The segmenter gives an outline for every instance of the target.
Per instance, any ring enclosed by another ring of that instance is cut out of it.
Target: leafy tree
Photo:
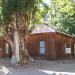
[[[40,3],[43,1],[40,0],[2,0],[0,3],[1,3],[2,13],[3,18],[1,20],[3,26],[4,24],[4,27],[6,31],[6,33],[5,33],[7,37],[4,38],[10,43],[12,50],[12,63],[16,64],[17,63],[25,63],[27,61],[32,59],[28,53],[26,46],[26,40],[28,36],[29,33],[28,30],[32,22],[32,20],[35,15]]]
[[[46,3],[42,2],[39,7],[37,13],[36,12],[35,16],[33,20],[33,24],[39,24],[44,23],[44,19],[47,13],[48,13],[49,7]]]
[[[49,17],[50,15],[49,20],[50,25],[55,26],[60,30],[72,35],[74,35],[75,33],[74,29],[75,27],[75,19],[74,21],[75,17],[75,2],[72,0],[61,0],[63,1],[59,0],[52,0],[49,11]]]

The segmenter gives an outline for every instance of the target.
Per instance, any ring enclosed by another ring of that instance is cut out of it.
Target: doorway
[[[40,50],[39,48],[40,52],[39,50],[40,55],[44,56],[45,54],[45,49],[46,51],[45,46],[45,41],[40,41]]]

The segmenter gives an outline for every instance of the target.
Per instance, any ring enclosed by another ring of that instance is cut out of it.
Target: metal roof
[[[32,33],[38,33],[51,32],[57,32],[55,30],[48,25],[46,24],[40,24],[42,25],[38,25],[33,29]]]
[[[51,27],[47,24],[44,23],[44,24],[37,25],[33,30],[31,34],[37,33],[41,33],[50,32],[57,32],[64,35],[71,37],[74,37],[70,35],[59,30],[55,28]]]

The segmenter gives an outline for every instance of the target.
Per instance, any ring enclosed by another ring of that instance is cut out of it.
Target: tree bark
[[[8,36],[7,35],[4,39],[10,44],[12,51],[12,55],[10,64],[11,62],[12,65],[16,65],[17,63],[16,57],[15,54],[15,46],[14,48],[15,45],[13,40]]]
[[[20,62],[19,49],[19,36],[18,31],[14,31],[14,48],[15,52],[16,62],[19,63]]]
[[[9,42],[11,46],[12,50],[12,56],[11,63],[14,64],[20,63],[23,64],[28,62],[29,61],[33,61],[33,60],[29,54],[26,46],[26,40],[28,32],[27,19],[25,22],[24,20],[24,16],[20,14],[17,13],[17,17],[16,14],[12,16],[12,20],[13,20],[11,24],[13,24],[10,26],[13,26],[12,29],[13,27],[12,31],[10,30],[13,35],[12,34],[13,40],[10,40]],[[26,17],[25,16],[25,18],[26,18]]]

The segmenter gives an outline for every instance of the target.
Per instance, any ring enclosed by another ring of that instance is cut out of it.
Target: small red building
[[[11,57],[12,53],[9,43],[4,39],[4,36],[0,36],[0,57]]]
[[[36,56],[34,57],[41,56],[42,56],[46,58],[47,59],[64,59],[66,57],[73,57],[75,54],[75,38],[70,35],[57,30],[53,28],[46,24],[41,24],[43,25],[38,25],[37,27],[33,29],[32,33],[29,35],[27,42],[27,47],[29,52],[31,56]]]

